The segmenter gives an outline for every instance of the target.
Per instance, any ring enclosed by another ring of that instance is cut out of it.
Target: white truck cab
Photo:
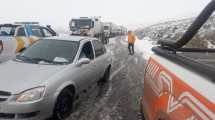
[[[81,17],[79,18],[75,18],[71,20],[69,25],[70,27],[71,32],[73,32],[70,34],[75,35],[85,36],[96,37],[102,37],[102,36],[104,33],[104,26],[102,22],[100,17]]]
[[[105,23],[104,24],[104,31],[105,37],[109,38],[111,36],[112,24],[112,23],[107,22]]]

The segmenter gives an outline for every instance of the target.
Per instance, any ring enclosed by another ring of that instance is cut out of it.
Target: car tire
[[[145,120],[145,119],[142,106],[142,99],[140,99],[140,105],[139,103],[140,107],[138,115],[138,120]]]
[[[74,96],[72,92],[68,89],[64,89],[60,94],[57,99],[54,109],[53,114],[53,119],[56,120],[63,120],[69,117],[72,112],[73,108]]]
[[[105,71],[105,72],[103,76],[99,81],[100,84],[103,84],[108,82],[110,78],[111,67],[108,67]]]
[[[138,115],[138,120],[145,120],[144,114],[141,112],[139,112]]]

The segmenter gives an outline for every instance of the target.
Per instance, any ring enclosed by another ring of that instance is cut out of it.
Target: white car
[[[33,44],[33,42],[34,42],[41,38],[54,36],[58,35],[49,27],[44,27],[39,25],[39,23],[23,22],[19,23],[11,24],[0,24],[0,62],[4,62],[11,59],[15,57],[16,53],[17,53],[23,50]]]
[[[52,37],[40,40],[36,42],[27,49],[22,52],[13,60],[1,64],[0,67],[0,119],[21,120],[42,120],[50,117],[51,115],[54,119],[61,120],[67,118],[70,114],[72,110],[74,100],[90,87],[91,85],[101,83],[107,82],[109,79],[112,61],[110,53],[106,51],[106,49],[101,42],[94,38],[84,37],[77,37],[71,36],[69,37]]]

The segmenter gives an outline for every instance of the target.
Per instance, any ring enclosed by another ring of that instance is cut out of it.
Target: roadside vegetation
[[[143,28],[141,28],[135,31],[139,39],[143,39],[144,37],[148,37],[152,40],[154,41],[163,40],[175,40],[175,41],[179,40],[191,24],[193,22],[194,18],[191,18],[187,19],[179,20],[175,21],[171,21],[163,23],[157,24]],[[190,48],[215,48],[215,15],[208,20],[200,30],[198,33],[185,47]]]

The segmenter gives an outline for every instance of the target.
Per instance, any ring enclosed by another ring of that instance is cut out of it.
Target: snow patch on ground
[[[109,38],[109,44],[113,44],[111,45],[116,44],[116,42],[117,38],[115,37],[113,38]]]
[[[140,40],[138,38],[135,44],[136,50],[136,51],[140,53],[144,59],[148,60],[149,58],[153,53],[151,49],[154,45],[155,47],[155,41],[153,41],[148,37],[144,37],[144,38]]]
[[[144,37],[143,39],[139,40],[137,36],[136,38],[135,47],[135,51],[141,55],[142,55],[143,58],[147,60],[149,59],[149,58],[153,53],[151,49],[152,47],[156,45],[156,41],[154,41],[148,37]],[[118,42],[120,41],[121,43],[126,45],[126,47],[128,43],[127,42],[127,37],[125,36],[122,37],[117,39],[117,37],[109,39],[109,45],[106,46],[112,51],[113,48],[112,47],[115,43],[116,45],[118,40]]]
[[[215,47],[214,43],[213,45],[210,41],[206,41],[208,42],[208,48],[214,49]]]

